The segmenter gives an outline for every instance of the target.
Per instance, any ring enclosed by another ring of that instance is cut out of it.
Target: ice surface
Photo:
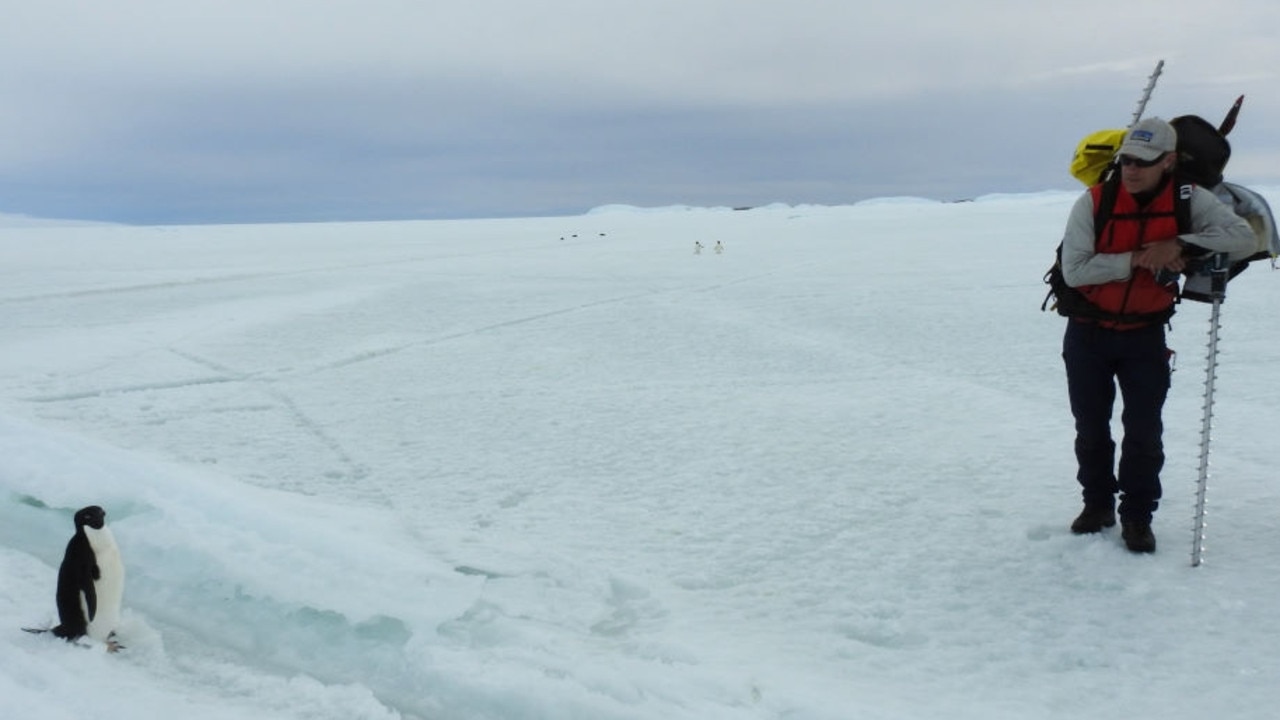
[[[0,622],[0,716],[18,718],[396,718],[442,719],[1069,718],[1107,713],[1168,718],[1271,716],[1280,679],[1272,598],[1280,586],[1280,499],[1270,463],[1280,395],[1271,375],[1280,351],[1273,329],[1280,285],[1265,263],[1234,280],[1223,318],[1207,565],[1189,568],[1207,308],[1185,302],[1169,338],[1179,357],[1167,415],[1166,499],[1155,523],[1161,550],[1151,558],[1128,555],[1115,533],[1073,538],[1065,528],[1078,506],[1060,353],[1061,318],[1040,312],[1044,274],[1074,195],[1050,193],[950,204],[897,199],[846,207],[603,209],[577,218],[223,227],[0,227]],[[22,633],[19,627],[54,623],[53,586],[75,508],[103,504],[129,570],[119,656]]]

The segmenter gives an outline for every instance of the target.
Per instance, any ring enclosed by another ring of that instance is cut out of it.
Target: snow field
[[[1275,591],[1277,534],[1267,435],[1279,403],[1266,379],[1280,347],[1267,333],[1277,284],[1264,266],[1236,279],[1224,315],[1207,566],[1188,568],[1206,308],[1184,303],[1169,339],[1180,355],[1167,417],[1166,500],[1155,524],[1161,550],[1153,557],[1130,557],[1113,533],[1078,539],[1065,528],[1078,506],[1060,351],[1061,319],[1039,311],[1043,275],[1074,193],[1051,193],[946,204],[900,199],[840,208],[774,206],[752,210],[606,208],[578,218],[240,227],[0,229],[0,615],[14,631],[0,638],[0,694],[32,717],[73,717],[89,708],[77,687],[115,687],[115,710],[137,717],[552,718],[1048,718],[1131,709],[1166,718],[1268,714],[1279,670],[1268,641],[1279,630],[1265,600]],[[53,620],[52,587],[74,509],[91,502],[105,506],[127,564],[125,654],[109,658],[15,630]]]

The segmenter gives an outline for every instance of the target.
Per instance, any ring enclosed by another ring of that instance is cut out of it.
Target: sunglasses
[[[1120,156],[1119,161],[1122,166],[1133,166],[1144,169],[1153,167],[1160,163],[1166,157],[1167,153],[1162,153],[1161,155],[1151,160],[1143,160],[1130,156],[1124,155]]]

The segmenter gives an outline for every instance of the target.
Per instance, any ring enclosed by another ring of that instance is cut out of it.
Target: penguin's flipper
[[[87,622],[92,622],[96,616],[97,604],[96,592],[93,582],[88,582],[81,589],[85,612],[85,617]]]

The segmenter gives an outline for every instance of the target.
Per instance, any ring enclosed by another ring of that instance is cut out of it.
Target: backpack
[[[1223,180],[1223,171],[1232,154],[1226,135],[1233,129],[1243,101],[1242,95],[1235,102],[1220,125],[1216,127],[1199,116],[1186,115],[1173,118],[1170,122],[1177,134],[1178,170],[1174,181],[1180,189],[1175,194],[1175,213],[1180,233],[1190,233],[1189,193],[1181,187],[1190,184],[1207,188],[1249,222],[1258,241],[1255,251],[1246,257],[1226,259],[1228,280],[1242,272],[1255,260],[1271,257],[1273,268],[1280,254],[1280,236],[1270,207],[1261,195],[1245,187]],[[1103,190],[1094,218],[1095,233],[1099,233],[1109,219],[1118,187],[1119,175],[1116,156],[1126,130],[1104,130],[1089,134],[1077,146],[1070,168],[1072,175],[1088,186],[1103,182]],[[1061,242],[1057,248],[1056,260],[1043,277],[1049,290],[1041,307],[1042,311],[1051,307],[1061,315],[1127,323],[1165,322],[1174,310],[1153,314],[1115,316],[1100,310],[1067,284],[1061,274]],[[1209,274],[1205,271],[1213,254],[1193,247],[1201,252],[1183,273],[1187,280],[1179,292],[1179,298],[1208,302],[1213,299]]]
[[[1234,126],[1235,117],[1244,98],[1239,98],[1220,127],[1216,127],[1200,116],[1186,115],[1173,118],[1169,122],[1177,134],[1178,170],[1187,178],[1196,184],[1211,190],[1223,182],[1223,171],[1231,156],[1231,148],[1226,136]]]
[[[1243,257],[1221,258],[1220,263],[1225,266],[1228,281],[1242,272],[1255,260],[1271,258],[1273,267],[1280,252],[1280,239],[1272,212],[1266,200],[1253,190],[1224,180],[1223,172],[1231,156],[1231,147],[1225,136],[1233,129],[1244,98],[1240,96],[1235,102],[1220,125],[1216,127],[1200,116],[1188,115],[1173,118],[1170,122],[1177,134],[1178,172],[1192,182],[1208,189],[1249,223],[1254,232],[1257,243],[1253,252]],[[1210,276],[1194,264],[1183,274],[1187,277],[1180,296],[1192,300],[1207,302],[1212,300]]]

